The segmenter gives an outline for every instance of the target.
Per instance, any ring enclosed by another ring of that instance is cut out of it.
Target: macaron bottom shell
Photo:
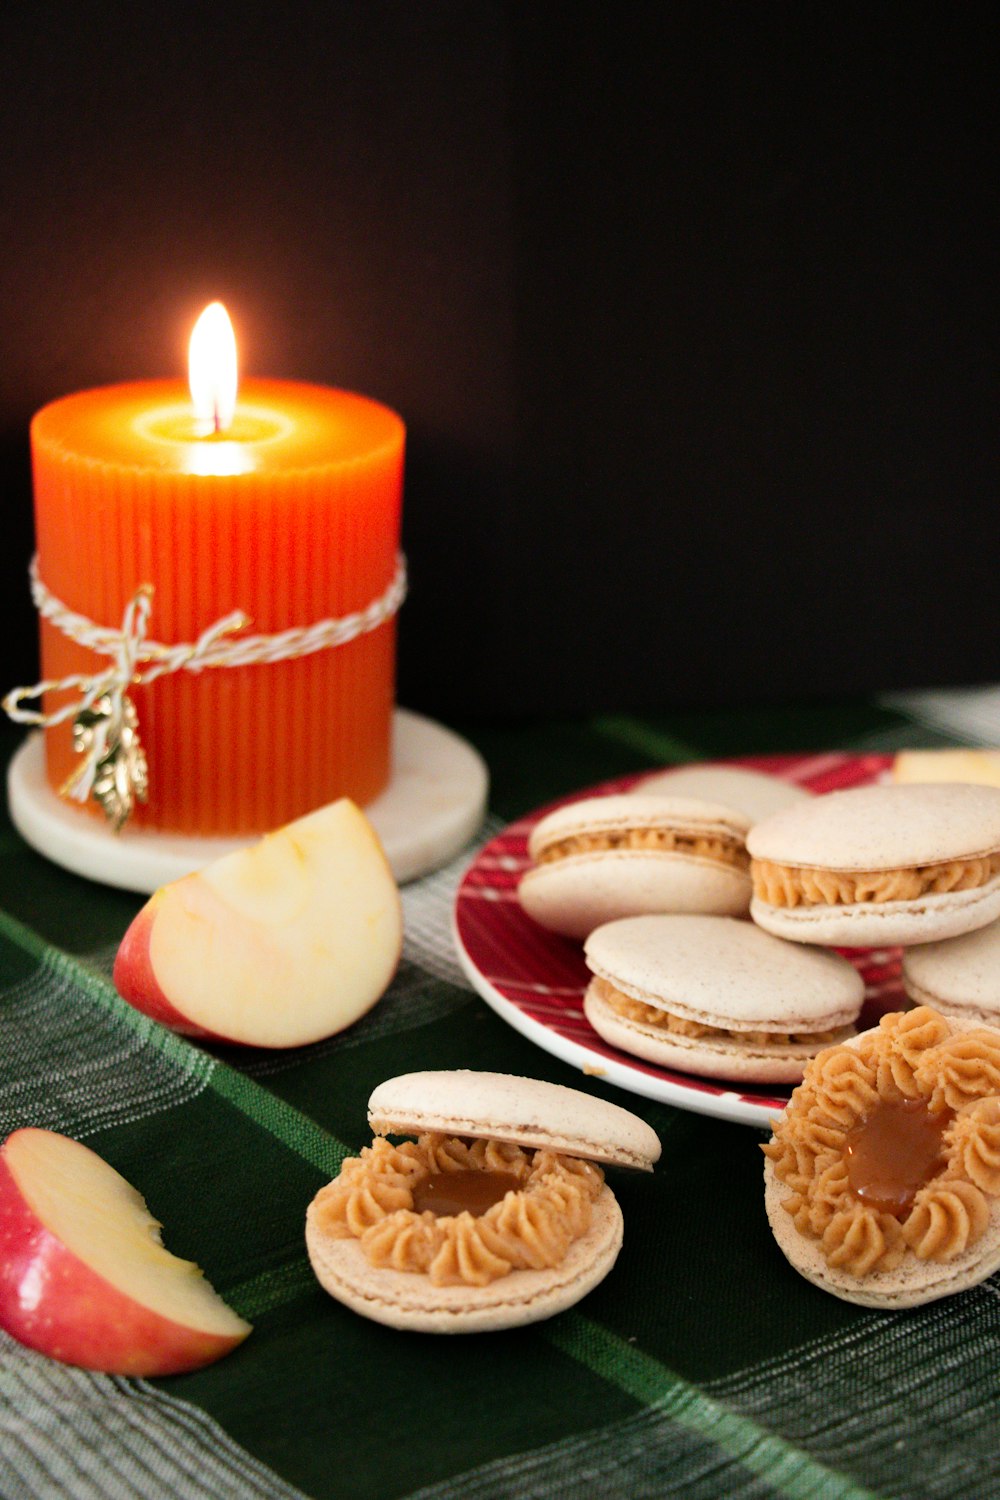
[[[584,997],[583,1008],[587,1019],[603,1040],[625,1052],[661,1066],[704,1077],[745,1082],[794,1084],[801,1081],[806,1064],[822,1049],[846,1040],[854,1034],[854,1026],[845,1027],[832,1038],[816,1043],[763,1044],[740,1040],[736,1034],[731,1037],[687,1037],[622,1017],[590,985]]]
[[[357,1239],[332,1237],[317,1230],[311,1205],[307,1215],[306,1242],[311,1265],[321,1285],[332,1297],[362,1316],[400,1330],[440,1334],[453,1334],[498,1331],[540,1321],[571,1307],[597,1286],[612,1269],[623,1243],[623,1217],[612,1191],[605,1186],[594,1204],[590,1230],[571,1244],[559,1266],[534,1270],[516,1270],[482,1287],[466,1285],[435,1286],[427,1275],[372,1266]]]
[[[979,1241],[948,1262],[917,1259],[912,1253],[896,1270],[877,1272],[861,1278],[829,1265],[818,1242],[801,1234],[781,1204],[792,1193],[775,1175],[770,1160],[765,1161],[765,1209],[776,1241],[792,1268],[817,1287],[845,1301],[872,1308],[891,1310],[917,1306],[952,1295],[980,1283],[1000,1268],[1000,1199],[992,1200],[989,1224]]]
[[[961,891],[926,895],[911,901],[872,902],[838,905],[811,904],[792,907],[776,907],[756,897],[751,901],[750,914],[755,923],[775,936],[798,942],[832,946],[858,947],[907,946],[957,936],[989,924],[1000,916],[1000,877],[995,877],[985,885]]]

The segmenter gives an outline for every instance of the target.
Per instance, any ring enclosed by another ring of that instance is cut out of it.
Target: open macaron
[[[517,892],[524,910],[543,927],[569,937],[583,938],[599,924],[629,915],[672,911],[741,914],[748,910],[751,890],[745,841],[752,820],[729,806],[693,798],[616,794],[582,799],[557,809],[540,820],[529,837],[529,854],[534,864],[522,878]]]
[[[945,1015],[1000,1027],[1000,920],[963,935],[913,947],[903,951],[902,980],[907,994],[915,1003],[930,1005]]]
[[[593,976],[584,999],[585,1015],[602,1038],[622,1050],[663,1066],[703,1076],[758,1082],[797,1082],[810,1058],[823,1047],[852,1034],[864,995],[863,981],[854,966],[838,955],[785,943],[745,921],[704,915],[662,915],[622,919],[594,930],[585,944],[585,958]]]
[[[307,1212],[306,1243],[313,1269],[325,1290],[354,1311],[391,1327],[434,1333],[488,1332],[542,1320],[576,1303],[608,1274],[623,1244],[623,1216],[599,1163],[650,1171],[660,1152],[659,1138],[641,1119],[619,1106],[560,1085],[509,1075],[459,1070],[411,1073],[386,1081],[372,1092],[368,1114],[376,1139],[315,1197]],[[396,1146],[386,1136],[416,1135]]]
[[[831,793],[778,813],[753,827],[748,837],[754,894],[750,913],[768,932],[796,941],[851,946],[924,943],[972,930],[1000,917],[1000,789],[975,784],[870,785]]]
[[[884,1016],[877,1027],[818,1054],[773,1127],[772,1139],[765,1145],[765,1207],[776,1241],[791,1265],[806,1279],[843,1300],[886,1310],[919,1305],[976,1285],[1000,1267],[1000,1030],[944,1016],[927,1006]]]

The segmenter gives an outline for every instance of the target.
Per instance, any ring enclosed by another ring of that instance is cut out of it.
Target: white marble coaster
[[[406,710],[396,709],[393,726],[393,772],[388,788],[364,809],[379,836],[396,879],[400,884],[432,871],[456,854],[476,833],[485,815],[489,776],[482,758],[465,740],[436,722]],[[11,819],[25,840],[39,852],[70,871],[111,886],[148,893],[253,840],[249,836],[199,838],[126,827],[120,834],[75,809],[54,793],[45,776],[43,735],[34,733],[16,752],[7,775]]]

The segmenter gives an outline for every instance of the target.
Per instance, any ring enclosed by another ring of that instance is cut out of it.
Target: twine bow
[[[394,575],[386,591],[361,611],[275,634],[230,638],[249,623],[249,617],[238,609],[212,623],[194,642],[168,646],[147,638],[154,589],[147,583],[139,587],[125,607],[120,629],[104,627],[69,609],[51,593],[40,577],[36,557],[28,569],[32,596],[40,615],[77,642],[110,659],[110,666],[94,674],[77,673],[10,690],[2,701],[2,708],[15,723],[50,727],[74,718],[74,748],[84,759],[60,788],[60,793],[81,802],[94,797],[117,833],[131,815],[136,801],[146,801],[148,793],[147,761],[139,739],[136,708],[127,691],[130,686],[148,684],[167,673],[280,661],[340,645],[378,627],[398,611],[407,588],[405,559],[399,554]],[[52,712],[22,706],[46,693],[73,692],[78,696]]]

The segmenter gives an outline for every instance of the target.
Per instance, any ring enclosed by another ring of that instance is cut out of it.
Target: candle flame
[[[196,418],[210,432],[223,432],[230,426],[235,412],[237,385],[237,360],[235,336],[230,318],[224,306],[217,300],[206,307],[195,324],[189,346],[189,385]]]

